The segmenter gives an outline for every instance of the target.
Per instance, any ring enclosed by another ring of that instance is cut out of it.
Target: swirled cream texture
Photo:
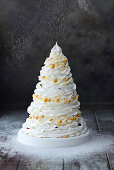
[[[34,91],[33,97],[33,101],[27,110],[30,116],[29,117],[23,125],[23,132],[31,136],[46,138],[64,138],[78,136],[82,134],[87,132],[87,128],[86,125],[81,116],[81,111],[79,110],[80,106],[80,102],[78,100],[79,95],[77,94],[76,89],[76,85],[73,81],[72,75],[70,71],[71,71],[67,59],[62,52],[62,50],[57,44],[53,47],[49,56],[45,61],[44,65],[41,70],[40,73],[39,80],[40,82],[36,85],[36,89]]]

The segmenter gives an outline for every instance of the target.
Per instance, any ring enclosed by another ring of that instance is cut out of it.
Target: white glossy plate
[[[56,147],[54,148],[60,147],[58,148],[63,147],[68,147],[72,146],[79,145],[86,142],[90,139],[90,135],[88,130],[86,133],[79,136],[66,138],[42,138],[34,137],[27,135],[23,133],[22,129],[20,129],[18,133],[18,137],[17,140],[21,143],[26,145],[30,145],[32,146],[49,148],[50,147]]]

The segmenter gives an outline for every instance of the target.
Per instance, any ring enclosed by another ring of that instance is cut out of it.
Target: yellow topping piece
[[[65,67],[65,65],[62,65],[62,67]]]
[[[75,118],[74,116],[73,120],[77,120],[76,116]]]
[[[59,99],[56,99],[56,102],[59,102]]]
[[[70,103],[70,100],[67,100],[67,103]]]
[[[28,117],[31,119],[32,119],[32,116]]]
[[[58,123],[62,123],[62,121],[60,120],[58,120]]]
[[[50,99],[47,99],[47,102],[50,102]]]
[[[38,97],[38,95],[35,96]]]
[[[53,82],[57,82],[57,79],[53,79]]]
[[[41,118],[44,118],[44,115],[42,115]]]
[[[52,121],[54,119],[49,119],[49,121]]]
[[[75,115],[78,117],[80,117],[80,114]]]
[[[68,138],[68,136],[66,135],[64,135],[64,138]]]
[[[77,99],[75,98],[77,97],[72,97],[73,100]]]
[[[34,114],[33,117],[34,118],[35,118]]]
[[[60,65],[58,64],[55,66],[58,67]]]
[[[55,64],[51,64],[50,68],[52,68],[52,70],[55,66]]]
[[[44,76],[40,77],[43,79],[46,77]]]
[[[35,116],[35,119],[38,120],[38,116]]]
[[[47,99],[43,99],[44,102],[47,102]]]
[[[70,78],[66,78],[65,81],[68,81],[69,79]]]
[[[66,58],[65,60],[64,58],[63,62],[67,62]]]

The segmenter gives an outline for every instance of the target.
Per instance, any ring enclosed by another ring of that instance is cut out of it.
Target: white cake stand
[[[62,147],[67,147],[79,145],[86,142],[90,139],[90,135],[88,130],[85,134],[79,136],[66,138],[42,138],[34,137],[27,135],[23,133],[22,129],[20,129],[18,133],[18,137],[17,140],[21,143],[27,145],[29,145],[37,147],[43,147],[47,148],[52,147],[58,148],[57,147],[61,148]]]

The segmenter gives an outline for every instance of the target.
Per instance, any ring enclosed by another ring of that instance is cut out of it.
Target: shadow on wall
[[[0,99],[2,103],[12,103],[17,102],[26,103],[30,103],[35,86],[38,81],[38,75],[46,57],[48,57],[50,50],[57,41],[62,48],[64,53],[68,58],[75,83],[77,84],[77,90],[80,95],[80,102],[110,102],[114,101],[114,55],[114,24],[113,20],[114,16],[114,1],[112,0],[107,1],[99,0],[71,0],[70,2],[66,0],[59,1],[53,0],[47,0],[49,1],[41,0],[37,1],[33,0],[28,1],[26,0],[15,1],[11,0],[1,0],[0,11],[0,56],[1,60],[0,65],[1,82],[0,85],[1,89],[0,94],[1,98]]]

